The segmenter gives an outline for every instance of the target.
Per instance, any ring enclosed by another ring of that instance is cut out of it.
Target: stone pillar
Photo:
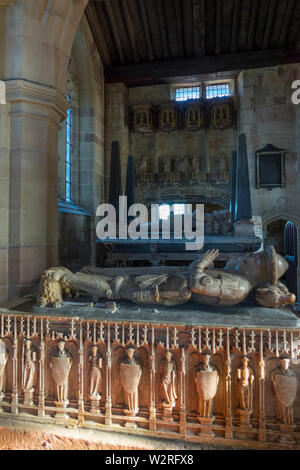
[[[9,105],[6,102],[6,91],[5,82],[0,82],[0,160],[1,164],[0,179],[0,302],[8,297],[8,250],[9,230],[9,226],[8,222],[9,218],[9,159],[10,137]]]
[[[7,100],[10,104],[10,164],[8,173],[9,191],[9,200],[8,223],[9,230],[8,255],[9,289],[9,297],[16,297],[21,296],[37,287],[42,270],[57,263],[57,220],[58,216],[57,205],[57,155],[59,123],[65,116],[67,108],[67,102],[64,96],[53,88],[22,80],[12,80],[7,82]]]
[[[119,141],[120,147],[121,172],[122,176],[122,188],[124,193],[127,167],[127,161],[129,153],[129,139],[128,116],[128,89],[122,82],[117,84],[108,84],[105,88],[105,102],[106,106],[105,111],[106,114],[105,119],[105,151],[106,173],[107,189],[106,194],[108,195],[109,184],[108,183],[109,179],[110,157],[111,142],[115,140]]]

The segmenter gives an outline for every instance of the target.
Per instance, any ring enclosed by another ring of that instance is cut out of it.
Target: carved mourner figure
[[[237,389],[238,409],[246,411],[252,411],[253,405],[253,395],[254,375],[252,369],[248,365],[250,360],[246,356],[242,358],[242,362],[241,366],[237,370]]]
[[[253,369],[249,367],[249,358],[245,356],[242,358],[242,362],[241,366],[237,369],[236,376],[236,384],[237,404],[238,412],[240,416],[240,425],[248,427],[250,426],[250,416],[253,411],[253,399],[254,377]]]
[[[72,363],[72,358],[69,352],[65,350],[65,342],[62,338],[58,342],[56,350],[51,357],[50,363],[51,373],[53,379],[57,386],[57,400],[56,405],[61,407],[65,407],[69,404],[68,395],[68,382],[69,374]]]
[[[139,361],[135,357],[135,349],[133,346],[129,346],[126,350],[126,354],[123,359],[120,365],[120,378],[128,408],[124,410],[124,413],[130,416],[134,416],[138,413],[139,409],[138,394],[138,388],[141,376],[142,370]],[[130,426],[130,423],[126,423],[127,426]]]
[[[51,268],[44,273],[41,281],[38,302],[41,306],[62,304],[65,290],[76,289],[96,295],[101,298],[130,300],[139,304],[153,304],[169,306],[184,304],[191,300],[199,304],[221,306],[231,306],[241,303],[253,289],[256,295],[256,300],[260,305],[268,307],[282,307],[295,302],[295,296],[278,280],[284,275],[288,268],[288,263],[283,257],[276,253],[273,247],[269,247],[264,251],[247,254],[234,258],[228,262],[224,270],[214,269],[212,264],[219,254],[218,250],[207,251],[199,260],[193,262],[186,271],[182,268],[176,273],[137,275],[132,275],[120,272],[114,277],[104,276],[100,274],[86,274],[82,272],[74,274],[64,268]],[[51,283],[56,285],[55,292],[52,297]],[[58,295],[58,286],[59,282],[61,287],[60,299]]]
[[[6,362],[7,364],[8,354],[6,348],[5,342],[1,339],[0,340],[0,401],[3,401],[4,397],[4,377]]]
[[[295,373],[290,367],[290,358],[287,356],[283,356],[281,359],[281,366],[273,371],[272,376],[272,381],[274,386],[276,398],[277,405],[282,424],[290,426],[293,425],[293,404],[296,398],[297,389],[298,385],[298,381]]]
[[[90,358],[89,358],[91,366],[90,373],[90,390],[91,409],[95,411],[100,400],[101,396],[99,393],[101,382],[101,378],[102,358],[98,354],[98,349],[96,345],[93,345],[91,348]]]
[[[162,382],[163,402],[163,406],[167,413],[167,409],[171,411],[174,406],[175,406],[177,397],[176,388],[176,364],[173,358],[173,354],[169,349],[165,353],[165,358],[162,362]]]
[[[24,392],[24,403],[28,405],[33,405],[33,394],[35,390],[36,383],[37,377],[37,353],[30,339],[26,339],[23,344],[22,359],[22,389]]]
[[[213,401],[216,394],[219,381],[219,375],[217,370],[210,364],[211,358],[209,353],[203,355],[203,363],[196,369],[195,373],[195,377],[196,385],[199,397],[199,416],[205,418],[212,418]]]

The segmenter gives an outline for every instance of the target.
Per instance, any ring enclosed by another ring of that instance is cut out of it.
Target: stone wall
[[[82,266],[94,263],[96,233],[94,215],[99,204],[103,202],[104,193],[104,83],[103,68],[100,57],[95,45],[87,20],[83,16],[74,40],[69,68],[68,90],[71,94],[72,102],[73,129],[72,138],[73,147],[72,158],[72,202],[89,212],[91,216],[65,212],[59,214],[58,241],[58,263],[73,270],[79,270]],[[65,199],[65,121],[61,124],[58,155],[59,166],[58,177],[60,198]]]
[[[260,69],[249,70],[241,72],[238,78],[239,104],[239,132],[244,132],[247,138],[249,171],[251,189],[252,209],[254,214],[262,216],[263,226],[266,234],[268,224],[274,221],[282,219],[294,222],[300,235],[300,217],[299,206],[300,184],[299,178],[300,150],[299,140],[300,106],[292,103],[292,82],[300,78],[300,64],[292,64]],[[264,188],[256,189],[255,176],[256,172],[255,153],[269,144],[286,151],[285,168],[285,174],[286,184],[284,188],[275,188],[271,190]],[[300,236],[298,236],[298,254],[300,247]]]
[[[157,203],[169,196],[184,201],[188,195],[199,202],[203,200],[217,202],[226,207],[229,203],[227,191],[220,187],[219,198],[207,183],[210,179],[214,179],[214,183],[223,183],[216,174],[221,171],[228,174],[231,164],[231,156],[236,144],[236,130],[233,126],[228,129],[218,130],[208,129],[192,130],[180,130],[169,132],[156,131],[148,135],[130,132],[129,145],[129,152],[134,158],[138,175],[142,164],[145,159],[149,162],[149,172],[161,174],[160,161],[172,160],[172,165],[180,171],[182,156],[186,157],[187,164],[193,173],[192,163],[195,156],[198,162],[200,175],[196,184],[192,184],[190,177],[183,185],[178,184],[174,194],[174,184],[170,185],[168,181],[160,181],[155,187],[156,192],[151,194]],[[129,108],[138,105],[151,104],[158,107],[163,103],[170,101],[174,90],[170,85],[156,85],[154,86],[135,87],[129,89]],[[141,183],[141,190],[137,189],[137,197],[144,200],[143,190],[145,182]],[[229,182],[227,177],[227,188],[229,188]]]

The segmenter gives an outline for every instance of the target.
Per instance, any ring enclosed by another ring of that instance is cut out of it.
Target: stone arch
[[[273,211],[267,211],[262,215],[263,231],[265,237],[267,227],[269,224],[278,220],[282,220],[283,219],[294,223],[298,234],[300,234],[300,216],[294,212],[288,209],[281,209]],[[300,236],[298,236],[297,243],[298,258],[297,279],[297,284],[298,292],[300,292]]]

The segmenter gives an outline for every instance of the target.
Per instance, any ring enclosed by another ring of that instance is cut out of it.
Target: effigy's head
[[[279,254],[275,250],[273,246],[269,246],[265,250],[235,257],[227,262],[225,267],[225,271],[232,274],[238,274],[246,278],[250,283],[254,287],[268,283],[276,284],[281,277],[285,274],[289,266],[286,260]]]

